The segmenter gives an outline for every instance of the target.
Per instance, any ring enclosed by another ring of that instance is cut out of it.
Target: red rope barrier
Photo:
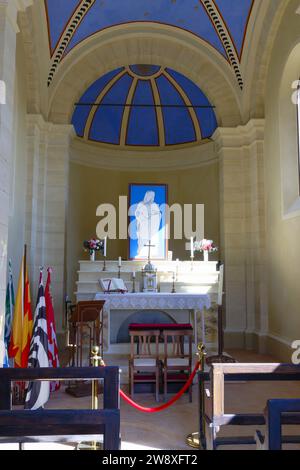
[[[148,413],[155,413],[160,412],[168,408],[176,402],[188,389],[191,386],[194,379],[199,368],[200,364],[198,361],[194,369],[194,370],[189,379],[182,389],[169,401],[163,405],[159,406],[160,407],[150,408],[144,407],[136,403],[121,390],[120,391],[120,395],[123,399],[123,400],[136,409],[141,412]]]

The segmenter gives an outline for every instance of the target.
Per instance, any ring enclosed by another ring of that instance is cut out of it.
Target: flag
[[[3,364],[3,368],[8,368],[10,367],[9,362],[7,350],[6,346],[5,348],[4,355]]]
[[[20,272],[13,319],[9,349],[9,357],[14,358],[14,366],[18,368],[27,368],[28,364],[28,358],[32,333],[32,326],[33,322],[31,304],[30,287],[26,259],[26,249],[25,249]]]
[[[46,313],[46,306],[43,283],[42,272],[41,269],[39,284],[38,296],[35,314],[33,332],[30,349],[28,364],[28,368],[49,368],[48,351],[47,322]],[[44,407],[45,403],[49,400],[50,388],[49,382],[41,381],[43,382],[34,381],[29,383],[26,395],[25,404],[25,409],[37,410]]]
[[[12,273],[11,260],[9,260],[8,273],[8,281],[6,295],[5,323],[5,330],[4,334],[5,350],[4,367],[9,367],[8,352],[8,348],[10,343],[12,324],[14,306],[15,302],[14,295],[13,278]]]
[[[59,367],[59,362],[57,341],[56,334],[55,318],[52,298],[51,291],[51,279],[52,269],[48,267],[48,273],[45,291],[45,297],[47,320],[47,324],[48,346],[48,351],[49,367],[53,367],[55,368]],[[60,382],[50,382],[50,388],[51,392],[57,391],[60,387]]]
[[[8,281],[6,295],[6,302],[5,325],[5,335],[4,337],[7,348],[10,342],[11,332],[12,327],[13,311],[15,303],[14,294],[13,277],[12,273],[11,260],[9,260],[9,268]]]

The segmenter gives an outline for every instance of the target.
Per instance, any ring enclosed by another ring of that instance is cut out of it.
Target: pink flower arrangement
[[[102,251],[103,253],[104,247],[104,241],[96,239],[90,239],[92,240],[85,241],[84,240],[83,245],[86,251],[89,250],[90,254],[95,251]]]
[[[194,244],[194,250],[197,251],[202,252],[206,252],[210,253],[218,251],[218,248],[217,248],[212,240],[211,240],[204,239],[200,241],[196,241]]]

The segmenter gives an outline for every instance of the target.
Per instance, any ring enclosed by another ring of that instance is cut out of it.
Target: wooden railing
[[[300,414],[300,399],[272,399],[267,402],[267,406],[265,412],[266,419],[265,434],[263,435],[261,431],[256,431],[256,436],[257,450],[282,450],[282,445],[287,443],[290,444],[300,444],[300,435],[288,436],[282,436],[282,425],[286,422],[288,417],[294,420],[296,424],[299,424]]]
[[[17,442],[21,443],[46,441],[51,442],[78,442],[89,436],[89,440],[99,440],[99,436],[104,436],[103,450],[118,450],[120,445],[119,372],[119,367],[90,367],[86,368],[60,368],[56,369],[50,368],[28,369],[0,369],[0,442]],[[17,381],[33,381],[96,380],[103,380],[103,410],[65,410],[11,411],[11,383]]]
[[[228,425],[241,426],[258,426],[265,425],[266,421],[264,413],[257,413],[229,414],[225,413],[225,383],[242,381],[246,382],[279,381],[300,381],[300,366],[289,364],[273,364],[269,363],[265,364],[260,363],[250,364],[237,363],[239,364],[213,364],[210,373],[199,372],[199,391],[204,390],[203,382],[209,385],[204,392],[200,393],[200,439],[203,447],[209,450],[213,450],[220,446],[229,445],[241,445],[256,444],[254,436],[246,437],[238,437],[218,438],[217,436],[222,426]],[[283,424],[300,424],[300,419],[299,415],[285,415],[283,418]]]

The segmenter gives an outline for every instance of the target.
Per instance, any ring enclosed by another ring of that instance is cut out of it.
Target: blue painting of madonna
[[[129,259],[134,260],[144,260],[148,259],[149,253],[149,244],[150,248],[151,260],[162,260],[167,259],[167,232],[166,209],[168,194],[168,189],[167,185],[161,184],[131,184],[129,187]]]

